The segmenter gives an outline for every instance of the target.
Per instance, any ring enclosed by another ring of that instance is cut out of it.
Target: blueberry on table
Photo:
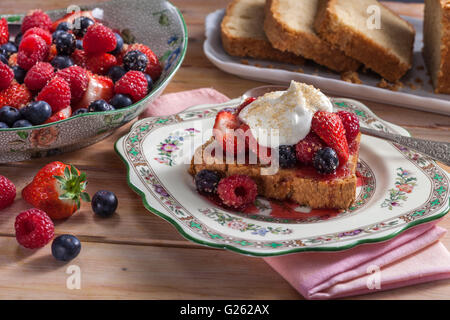
[[[126,72],[124,68],[120,66],[114,66],[109,69],[107,75],[114,81],[112,82],[117,82]]]
[[[0,122],[0,129],[2,129],[9,128],[9,127],[6,123],[2,122]]]
[[[75,51],[76,45],[76,40],[75,36],[71,33],[65,32],[63,32],[56,36],[55,42],[56,48],[59,55],[70,55]]]
[[[212,194],[216,193],[217,189],[217,187],[221,179],[221,177],[218,172],[204,169],[199,172],[198,172],[194,178],[194,183],[195,181],[196,188],[200,193],[207,194]]]
[[[117,110],[118,109],[130,106],[132,104],[133,104],[132,100],[129,96],[122,94],[117,94],[110,100],[110,104],[114,106]]]
[[[73,61],[70,57],[61,55],[57,55],[51,62],[51,64],[54,68],[59,69],[64,69],[66,68],[74,65]]]
[[[110,111],[115,110],[115,108],[104,100],[100,99],[102,100],[97,100],[92,102],[89,106],[88,111],[91,112],[99,112]]]
[[[47,102],[43,101],[34,101],[29,104],[20,110],[22,117],[30,122],[34,125],[39,125],[43,123],[51,117],[52,113],[52,108]]]
[[[112,215],[116,211],[118,204],[118,199],[114,193],[106,190],[100,190],[93,196],[91,204],[94,213],[102,217],[108,217]]]
[[[0,122],[5,122],[8,126],[12,127],[14,123],[21,119],[22,118],[19,110],[13,107],[9,106],[5,106],[0,109]]]
[[[115,36],[117,41],[116,48],[112,51],[108,53],[115,55],[119,54],[122,50],[124,42],[122,37],[117,33],[115,33]]]
[[[14,123],[12,127],[13,128],[31,127],[33,126],[28,120],[22,119],[23,120],[19,120]]]
[[[339,162],[337,154],[334,149],[329,147],[325,147],[317,151],[313,158],[313,165],[318,172],[322,174],[327,174],[334,173],[339,165]]]
[[[24,81],[27,71],[22,68],[18,66],[13,66],[12,69],[14,73],[14,77],[19,84],[22,84]]]
[[[94,23],[95,22],[91,19],[87,17],[82,16],[82,17],[75,19],[73,23],[73,33],[78,37],[83,37],[85,34],[89,26],[93,25]]]
[[[132,70],[144,72],[146,70],[148,62],[148,58],[145,54],[138,50],[133,50],[128,52],[127,52],[123,58],[123,63],[125,70],[129,71]]]
[[[51,248],[54,258],[60,261],[68,261],[72,260],[77,257],[81,250],[81,244],[78,238],[72,235],[64,234],[57,237],[53,240]]]
[[[75,116],[81,114],[87,113],[89,112],[87,108],[80,108],[73,112],[72,116]]]

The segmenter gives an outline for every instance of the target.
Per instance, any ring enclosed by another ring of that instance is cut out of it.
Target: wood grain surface
[[[13,206],[0,213],[0,299],[167,299],[303,299],[296,291],[261,259],[248,257],[225,251],[203,247],[187,241],[168,223],[147,211],[143,206],[140,199],[127,185],[125,167],[113,150],[113,143],[130,129],[127,125],[100,143],[73,153],[37,160],[0,165],[0,174],[10,177],[19,189],[18,198]],[[83,205],[81,210],[68,220],[56,223],[56,234],[69,233],[78,236],[82,242],[82,253],[73,261],[65,264],[56,261],[51,255],[50,245],[34,252],[20,247],[14,237],[14,219],[17,214],[28,207],[20,197],[20,191],[43,165],[56,160],[71,163],[87,173],[89,180],[88,191],[92,194],[101,189],[108,189],[116,193],[119,199],[119,206],[116,214],[110,219],[99,219],[94,217],[89,205]],[[166,93],[211,86],[232,98],[239,96],[246,90],[264,84],[259,82],[244,80],[220,71],[207,60],[202,49],[204,38],[204,19],[208,13],[226,6],[227,0],[175,0],[171,2],[180,8],[188,25],[189,37],[189,48],[183,65],[167,88]],[[378,115],[386,120],[404,127],[417,137],[445,141],[450,141],[450,117],[366,101],[362,101]],[[450,299],[450,280],[418,285],[356,297],[357,299]],[[1,0],[0,13],[21,13],[36,7],[37,0]],[[66,268],[71,265],[78,265],[82,270],[81,290],[70,290],[66,288]],[[397,12],[418,17],[422,16],[423,6],[419,4],[396,4],[388,4]],[[41,9],[66,8],[74,0],[43,0],[38,2]],[[450,219],[445,218],[438,225],[450,229]],[[450,249],[450,235],[445,235],[441,241]],[[83,5],[94,1],[80,0],[76,4]]]

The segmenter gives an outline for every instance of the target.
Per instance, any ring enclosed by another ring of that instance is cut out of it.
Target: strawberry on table
[[[22,107],[30,102],[32,98],[32,94],[26,86],[25,84],[20,84],[14,80],[13,80],[10,86],[6,89],[0,91],[0,107],[6,106],[10,106],[18,109]]]
[[[7,178],[1,175],[0,176],[0,210],[1,210],[9,206],[13,203],[16,196],[16,188],[14,184]]]
[[[56,161],[46,165],[37,173],[32,182],[25,187],[22,192],[22,196],[24,200],[33,206],[46,212],[51,219],[63,219],[69,217],[79,209],[82,201],[90,201],[90,197],[85,191],[87,183],[86,176],[73,166],[65,164],[61,162]]]
[[[345,129],[343,124],[338,114],[330,112],[324,111],[319,111],[314,114],[311,125],[312,130],[324,141],[327,145],[335,150],[338,156],[340,164],[345,164],[349,157],[349,152],[348,143],[346,138]]]
[[[46,101],[52,108],[54,114],[70,105],[71,97],[71,92],[70,87],[66,80],[59,76],[57,76],[47,83],[47,84],[40,92],[35,100],[42,101]]]
[[[22,22],[21,29],[22,34],[24,34],[27,30],[32,28],[34,27],[38,27],[43,29],[47,31],[50,31],[52,24],[51,18],[45,13],[41,10],[37,9],[39,10],[33,10],[28,12],[28,14],[24,17]]]
[[[1,18],[0,21],[0,45],[7,43],[9,40],[9,33],[7,20],[5,18]]]

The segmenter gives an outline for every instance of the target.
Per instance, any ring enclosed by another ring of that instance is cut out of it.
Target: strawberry
[[[48,103],[52,108],[53,114],[65,108],[70,105],[71,97],[71,92],[69,84],[61,77],[57,76],[47,83],[47,84],[39,93],[36,99],[38,101],[44,101]]]
[[[6,105],[17,108],[19,109],[30,102],[32,98],[32,96],[29,90],[25,84],[20,84],[13,80],[10,86],[6,89],[0,91],[0,107],[6,106]]]
[[[73,108],[75,110],[82,108],[88,108],[91,102],[98,100],[102,100],[109,101],[112,97],[114,93],[114,85],[111,79],[105,76],[94,75],[88,72],[89,82],[87,89],[82,98]]]
[[[9,66],[13,67],[18,65],[17,62],[17,53],[12,53],[14,54],[11,54],[8,60],[8,62]]]
[[[77,17],[81,17],[82,16],[87,17],[95,21],[95,19],[93,16],[91,11],[81,11],[79,12],[74,12],[66,14],[65,16],[59,19],[54,22],[53,23],[51,27],[51,32],[54,32],[60,23],[65,22],[69,22],[67,23],[72,24]]]
[[[256,98],[254,97],[249,97],[241,103],[242,104],[238,106],[236,110],[236,113],[238,116],[241,111],[242,110],[247,106],[256,100]]]
[[[47,31],[41,28],[38,27],[34,27],[29,29],[24,33],[23,38],[24,38],[32,34],[35,34],[41,37],[47,44],[49,47],[52,43],[52,35]]]
[[[251,132],[251,130],[247,124],[243,124],[239,127],[245,134],[246,143],[245,144],[247,149],[256,155],[260,162],[264,164],[269,164],[271,161],[271,155],[272,149],[270,148],[265,147],[258,144],[256,139]]]
[[[46,61],[49,62],[50,62],[58,55],[57,51],[56,46],[55,44],[52,44],[49,49],[48,54]]]
[[[149,47],[139,43],[136,43],[131,45],[127,47],[127,52],[136,50],[140,51],[146,55],[148,59],[148,63],[147,67],[145,71],[152,78],[153,82],[156,82],[160,76],[162,72],[162,68],[160,63],[156,55]]]
[[[145,74],[139,71],[129,71],[119,79],[116,83],[114,89],[115,93],[129,95],[134,103],[140,100],[146,96],[148,92],[148,83],[145,77]]]
[[[1,175],[0,176],[0,210],[1,210],[9,206],[13,203],[16,196],[16,188],[14,184],[7,178]]]
[[[343,124],[339,116],[335,113],[324,111],[319,111],[314,114],[311,125],[311,128],[327,145],[335,150],[338,156],[340,165],[344,164],[348,161],[349,155],[349,151],[348,144],[345,133],[345,129]]]
[[[107,53],[101,53],[97,54],[87,55],[86,66],[86,68],[96,74],[104,74],[113,66],[117,65],[117,60],[115,56],[111,54]]]
[[[50,63],[46,62],[37,62],[27,73],[24,82],[30,90],[38,91],[42,89],[47,83],[49,81],[53,78],[54,74],[54,68]]]
[[[9,40],[9,33],[7,20],[5,18],[1,18],[0,21],[0,45],[7,43]]]
[[[85,35],[83,39],[83,47],[86,53],[90,54],[97,53],[104,53],[112,51],[115,49],[117,42],[114,32],[109,28],[99,23],[96,23],[88,28]]]
[[[79,66],[72,66],[61,70],[57,72],[57,76],[61,76],[62,78],[66,80],[70,87],[71,93],[71,101],[74,102],[79,101],[83,96],[87,89],[89,83],[89,79],[88,72],[83,68]]]
[[[87,183],[86,178],[86,174],[82,173],[73,166],[65,164],[61,162],[56,161],[46,165],[37,173],[32,182],[25,187],[22,192],[22,198],[31,205],[46,212],[51,219],[61,219],[69,217],[80,208],[81,200],[86,201],[90,201],[90,197],[85,191]]]
[[[47,14],[40,10],[32,10],[24,17],[22,22],[21,29],[22,34],[24,34],[27,30],[32,28],[34,27],[38,27],[43,29],[47,31],[50,31],[52,24],[52,22],[50,18]]]
[[[12,69],[7,65],[1,62],[0,63],[0,90],[3,90],[7,88],[11,85],[11,83],[14,78],[14,73]]]
[[[48,119],[44,122],[45,124],[67,119],[68,118],[72,115],[72,109],[70,105],[65,108],[55,113]]]
[[[239,120],[236,115],[232,112],[227,110],[223,110],[218,113],[216,117],[215,122],[213,129],[213,133],[216,141],[217,141],[224,151],[230,154],[239,154],[245,151],[245,141],[238,141],[239,138],[243,139],[244,138],[240,135],[241,131],[235,131],[239,128],[240,124]]]
[[[23,38],[20,44],[17,59],[18,65],[24,69],[28,70],[39,61],[43,61],[47,58],[49,45],[48,47],[47,43],[40,36],[35,34],[32,34]]]

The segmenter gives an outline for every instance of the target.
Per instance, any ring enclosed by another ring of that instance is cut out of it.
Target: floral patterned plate
[[[134,119],[155,99],[160,95],[168,84],[183,61],[187,47],[187,28],[180,11],[166,0],[149,1],[145,0],[114,0],[108,2],[82,7],[82,10],[97,8],[99,18],[109,26],[122,32],[134,37],[136,41],[150,46],[157,55],[163,65],[163,72],[150,93],[142,100],[126,108],[108,112],[95,112],[78,115],[65,120],[29,128],[11,129],[0,129],[0,163],[26,160],[32,158],[47,156],[75,150],[97,142],[107,137],[116,129]],[[23,15],[0,15],[6,17],[12,32],[21,20]],[[56,19],[66,14],[66,10],[56,10],[48,12],[52,19]],[[69,6],[68,11],[75,10],[75,6]]]
[[[428,157],[397,145],[368,136],[362,137],[357,175],[358,183],[356,200],[348,210],[341,212],[333,210],[313,210],[290,203],[271,201],[260,197],[246,212],[234,212],[223,209],[197,193],[192,178],[187,171],[194,150],[210,138],[215,115],[221,108],[237,106],[241,100],[237,99],[221,105],[207,105],[195,107],[174,116],[146,118],[134,124],[130,132],[115,143],[116,150],[127,166],[129,186],[142,197],[146,209],[171,222],[183,236],[197,243],[255,256],[272,256],[304,251],[333,251],[347,249],[360,244],[385,241],[416,225],[438,219],[449,211],[449,176]],[[409,135],[404,129],[380,119],[358,101],[341,98],[333,98],[335,108],[354,112],[360,119],[361,125],[390,132]]]

